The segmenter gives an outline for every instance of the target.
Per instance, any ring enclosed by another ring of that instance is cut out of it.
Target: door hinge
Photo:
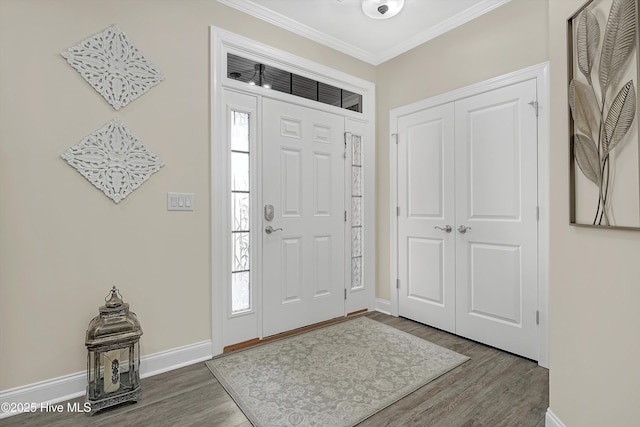
[[[540,218],[540,209],[538,205],[536,208],[536,218],[538,222]]]
[[[351,134],[351,132],[344,132],[344,148],[345,150],[343,156],[344,159],[347,159],[348,156],[347,151],[347,143],[348,139]]]
[[[400,215],[400,209],[399,205],[396,209],[396,213],[399,218]]]
[[[396,288],[399,289],[400,289],[400,281],[399,277],[396,281]]]
[[[538,310],[536,310],[536,325],[539,325],[540,323],[540,314]]]
[[[344,214],[344,222],[347,222],[347,212],[345,209]]]
[[[351,132],[344,132],[344,145],[346,150],[347,146],[347,143],[348,139],[351,134]]]
[[[537,100],[533,100],[527,103],[533,107],[535,111],[536,117],[538,117],[539,111],[539,105]]]
[[[398,135],[397,133],[393,133],[391,134],[392,136],[395,140],[395,144],[398,144],[398,139],[399,141]]]
[[[344,300],[348,299],[347,298],[347,290],[345,287],[344,292]]]

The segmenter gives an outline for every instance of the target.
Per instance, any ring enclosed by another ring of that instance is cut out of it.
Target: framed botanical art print
[[[640,229],[640,159],[637,102],[638,64],[638,0],[590,0],[568,21],[569,59],[570,155],[570,224],[604,227]]]

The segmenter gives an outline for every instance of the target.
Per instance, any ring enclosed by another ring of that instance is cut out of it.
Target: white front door
[[[467,227],[456,231],[457,299],[456,332],[460,335],[533,359],[538,357],[538,347],[536,318],[537,302],[537,122],[535,110],[529,103],[536,99],[536,81],[531,80],[478,95],[456,102],[456,227]]]
[[[528,104],[536,99],[536,81],[529,80],[398,118],[398,234],[399,314],[432,326],[533,359],[538,357],[536,313],[537,307],[537,122],[535,110]]]
[[[399,294],[399,314],[446,331],[455,332],[455,235],[452,231],[454,214],[454,104],[450,103],[401,117],[398,121],[398,244],[400,289]]]
[[[262,178],[263,288],[263,337],[344,315],[345,270],[345,164],[344,117],[274,100],[263,99]],[[268,219],[269,211],[273,211],[273,220]]]

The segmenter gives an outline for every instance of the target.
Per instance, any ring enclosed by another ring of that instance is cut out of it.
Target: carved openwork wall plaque
[[[149,61],[126,34],[116,24],[92,36],[60,53],[73,68],[77,70],[82,76],[115,110],[119,110],[163,80],[163,76],[153,63]]]
[[[115,118],[85,138],[79,143],[70,148],[60,156],[117,204],[137,188],[164,165],[163,161],[143,144],[125,125]]]

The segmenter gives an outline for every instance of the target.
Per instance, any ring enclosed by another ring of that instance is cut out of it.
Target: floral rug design
[[[248,349],[221,356],[205,363],[252,423],[257,427],[312,426],[353,426],[468,360],[465,356],[361,315],[356,318],[297,335],[273,341]]]

